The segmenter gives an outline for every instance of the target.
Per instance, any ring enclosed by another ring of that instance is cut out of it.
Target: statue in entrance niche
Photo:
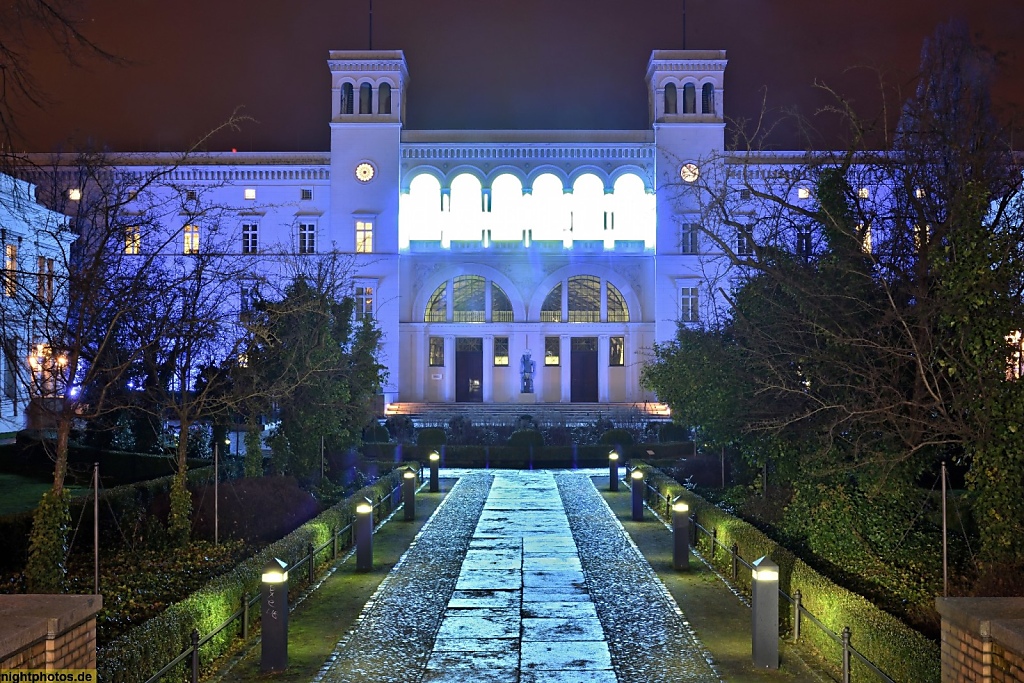
[[[521,359],[521,393],[528,394],[534,393],[533,378],[536,363],[531,358],[531,350],[526,350]]]

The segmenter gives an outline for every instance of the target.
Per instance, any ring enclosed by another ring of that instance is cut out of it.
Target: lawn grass
[[[44,492],[52,488],[52,482],[31,478],[16,474],[0,473],[0,515],[5,515],[28,511],[35,509]],[[66,487],[73,496],[81,495],[88,492],[88,488],[78,487]]]

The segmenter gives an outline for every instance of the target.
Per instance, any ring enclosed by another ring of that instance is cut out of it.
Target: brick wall
[[[942,618],[941,651],[942,683],[1024,683],[1024,598],[937,598],[936,607]]]
[[[102,606],[102,597],[90,595],[0,595],[0,665],[0,669],[96,669],[96,615]]]

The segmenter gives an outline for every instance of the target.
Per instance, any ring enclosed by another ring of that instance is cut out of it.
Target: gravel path
[[[415,683],[420,680],[445,608],[455,588],[457,578],[492,481],[488,475],[461,478],[424,527],[412,545],[367,604],[351,632],[341,640],[314,681],[326,683]]]
[[[606,635],[618,683],[666,683],[684,681],[691,683],[717,682],[721,680],[709,663],[710,658],[695,637],[681,612],[653,570],[635,546],[587,476],[572,472],[561,472],[555,476],[587,581],[587,585]]]

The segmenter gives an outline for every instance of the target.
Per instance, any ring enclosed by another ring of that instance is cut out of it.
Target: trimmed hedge
[[[520,448],[509,446],[444,446],[439,448],[408,444],[393,444],[364,444],[361,449],[365,455],[381,461],[402,462],[416,461],[425,462],[432,451],[439,451],[442,456],[442,467],[514,469],[536,469],[551,468],[564,469],[602,467],[607,466],[610,447],[601,445],[573,446],[549,446],[529,448]],[[692,443],[675,443],[671,444],[637,444],[619,449],[623,459],[639,459],[650,458],[667,461],[680,459],[692,454]]]
[[[727,547],[737,544],[739,556],[749,563],[766,555],[780,566],[780,589],[790,596],[798,589],[801,593],[803,607],[838,635],[847,625],[851,630],[851,645],[898,683],[927,683],[940,681],[940,650],[937,644],[862,597],[833,583],[749,523],[728,514],[644,462],[633,462],[645,475],[645,481],[670,500],[679,495],[690,506],[691,514],[704,528],[716,530],[718,542]],[[801,641],[815,648],[827,662],[840,665],[842,648],[807,619],[802,621]],[[851,669],[853,683],[877,683],[878,678],[854,657]],[[723,573],[731,573],[731,554],[720,549],[714,555],[713,565]],[[785,627],[792,628],[792,605],[780,596],[780,619]],[[711,560],[710,541],[706,535],[698,534],[698,546],[706,560]],[[741,566],[737,581],[749,594],[752,574]],[[646,494],[652,508],[663,512],[666,503],[647,489]]]
[[[387,498],[391,490],[401,482],[401,473],[396,469],[373,484],[362,488],[349,498],[327,510],[226,573],[212,580],[204,587],[104,647],[98,654],[98,677],[106,683],[135,683],[146,680],[189,646],[192,629],[197,629],[204,637],[239,610],[245,595],[254,596],[260,591],[262,571],[273,558],[285,560],[290,566],[307,555],[309,543],[319,546],[330,540],[333,530],[343,528],[353,520],[355,505],[368,498],[377,503]],[[240,630],[240,623],[225,629],[200,648],[201,669],[211,671],[216,659],[230,649]],[[289,591],[295,591],[303,587],[308,572],[303,569],[290,574]],[[329,547],[317,557],[318,563],[325,563],[331,557]],[[392,505],[381,506],[376,521],[389,512]]]

